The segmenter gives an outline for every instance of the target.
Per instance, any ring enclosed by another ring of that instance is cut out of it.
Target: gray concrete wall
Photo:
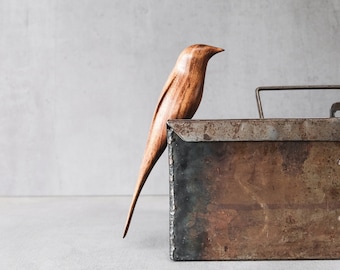
[[[152,114],[162,87],[181,50],[190,44],[205,43],[225,48],[225,53],[214,56],[208,65],[204,97],[195,118],[257,118],[257,110],[253,90],[260,85],[328,84],[340,84],[340,1],[250,0],[180,1],[137,0],[125,1],[93,0],[80,1],[68,0],[34,1],[24,0],[1,0],[0,8],[0,195],[67,195],[132,194]],[[265,114],[286,117],[310,117],[327,116],[331,101],[340,101],[340,93],[326,93],[314,95],[305,92],[299,97],[284,96],[279,98],[272,96],[266,97]],[[144,194],[168,194],[168,173],[167,160],[165,154],[154,169],[145,187]]]

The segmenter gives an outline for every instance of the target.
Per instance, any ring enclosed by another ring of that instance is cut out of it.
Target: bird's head
[[[208,45],[200,44],[195,44],[185,48],[179,56],[177,61],[176,66],[179,72],[186,72],[192,68],[203,68],[205,69],[208,62],[211,57],[216,54],[225,50],[221,48]]]
[[[200,57],[198,56],[206,57],[210,58],[211,57],[217,53],[224,51],[224,49],[217,47],[212,46],[203,44],[195,44],[186,48],[183,52],[190,52],[195,56]]]

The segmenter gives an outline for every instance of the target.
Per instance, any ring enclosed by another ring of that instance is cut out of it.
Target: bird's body
[[[145,182],[153,167],[166,148],[166,122],[170,119],[191,119],[198,107],[202,98],[205,74],[208,61],[213,55],[222,51],[223,49],[207,45],[196,44],[188,47],[182,51],[175,65],[164,86],[154,114],[148,136],[146,147],[141,165],[137,182],[127,220],[123,237],[126,236],[137,200]]]

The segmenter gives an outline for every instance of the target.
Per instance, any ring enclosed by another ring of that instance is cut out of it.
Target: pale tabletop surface
[[[137,206],[130,230],[126,238],[122,239],[123,228],[131,197],[114,197],[0,197],[0,269],[22,269],[26,270],[35,269],[87,269],[91,270],[100,269],[243,269],[287,269],[291,270],[296,269],[340,269],[340,260],[280,261],[240,261],[218,262],[174,262],[169,259],[168,224],[168,196],[142,196]]]

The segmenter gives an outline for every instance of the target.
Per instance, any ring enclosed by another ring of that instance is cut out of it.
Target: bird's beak
[[[225,50],[223,48],[215,47],[212,46],[211,48],[212,52],[212,55],[214,55],[223,51]]]

